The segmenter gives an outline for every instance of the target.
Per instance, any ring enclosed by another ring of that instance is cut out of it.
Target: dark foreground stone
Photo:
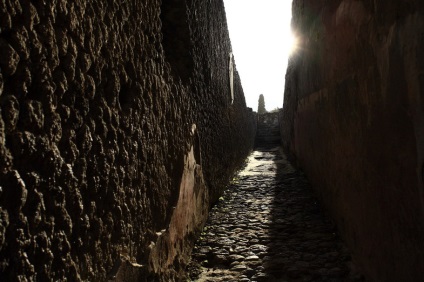
[[[271,149],[261,149],[252,153],[244,170],[239,173],[217,205],[213,209],[203,233],[194,250],[191,263],[188,270],[191,281],[363,281],[363,277],[356,271],[351,256],[340,240],[333,224],[323,214],[304,175],[290,164],[280,149],[278,147]]]

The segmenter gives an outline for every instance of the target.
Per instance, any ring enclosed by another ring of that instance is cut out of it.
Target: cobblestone
[[[195,246],[189,268],[189,281],[321,281],[364,281],[363,276],[356,270],[349,253],[338,236],[334,224],[325,216],[318,203],[305,176],[293,167],[279,147],[258,149],[250,155],[246,166],[236,177],[219,202],[212,210],[201,237]]]

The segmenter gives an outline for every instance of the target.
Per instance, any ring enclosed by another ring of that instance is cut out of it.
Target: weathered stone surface
[[[6,41],[0,38],[0,48],[2,51],[2,55],[0,58],[0,66],[4,75],[9,76],[14,74],[18,65],[20,58],[18,54],[14,48]]]
[[[255,150],[249,157],[246,167],[238,173],[220,201],[212,210],[201,236],[194,249],[192,260],[188,268],[191,281],[332,281],[363,281],[363,277],[354,268],[354,264],[331,222],[322,212],[310,186],[303,173],[295,169],[289,162],[279,146],[279,132],[272,129],[278,128],[278,119],[271,118],[273,113],[259,120],[258,129],[274,133],[262,137]],[[268,124],[262,122],[268,120]]]
[[[149,0],[116,2],[110,1],[9,1],[0,1],[0,276],[1,281],[27,280],[54,281],[104,281],[108,279],[144,281],[160,280],[171,281],[182,275],[193,241],[199,234],[209,205],[218,199],[233,173],[242,163],[253,144],[255,124],[251,110],[246,107],[239,77],[234,68],[234,104],[230,92],[228,56],[231,50],[222,1]]]
[[[424,113],[423,102],[424,38],[422,32],[424,28],[424,5],[422,1],[354,1],[350,0],[324,1],[313,1],[295,0],[293,4],[293,27],[300,40],[300,45],[296,54],[291,58],[287,72],[284,108],[282,119],[282,140],[285,146],[296,158],[298,164],[303,168],[325,204],[332,214],[364,273],[371,281],[416,281],[422,279],[424,272],[424,206],[423,177],[424,149]]]

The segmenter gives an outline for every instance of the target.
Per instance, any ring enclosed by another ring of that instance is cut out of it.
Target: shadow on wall
[[[166,60],[170,63],[172,74],[176,80],[181,79],[184,83],[188,83],[189,78],[193,75],[194,71],[193,51],[193,47],[190,35],[190,30],[187,18],[187,5],[185,0],[162,0],[160,19],[162,23],[162,28],[163,40],[162,45],[164,49]]]
[[[424,2],[419,0],[369,1],[340,0],[334,1],[314,1],[294,0],[292,26],[303,39],[299,53],[290,61],[286,77],[282,123],[283,143],[286,149],[295,155],[297,162],[306,173],[317,193],[336,221],[341,232],[368,279],[375,281],[421,281],[424,275],[424,195],[422,169],[424,158],[424,108],[423,104],[424,38]]]

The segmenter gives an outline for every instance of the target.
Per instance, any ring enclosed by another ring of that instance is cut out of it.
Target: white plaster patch
[[[229,54],[229,76],[230,84],[231,100],[231,104],[233,104],[234,100],[234,67],[233,58],[233,54],[231,51]]]

